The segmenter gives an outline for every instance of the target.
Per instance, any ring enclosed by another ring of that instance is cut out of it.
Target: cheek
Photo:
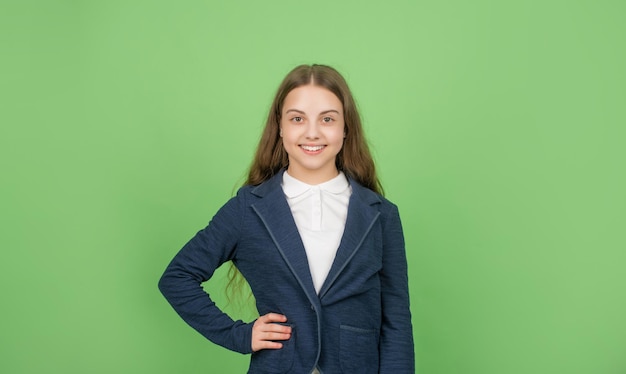
[[[283,144],[287,147],[288,147],[294,144],[292,143],[297,143],[299,136],[292,131],[284,131],[283,129]]]
[[[329,135],[332,140],[333,143],[339,144],[343,144],[344,140],[344,129],[345,128],[341,127],[333,130],[332,134]]]
[[[282,126],[281,129],[283,143],[287,143],[291,140],[293,140],[296,135],[295,135],[292,127],[288,126]]]

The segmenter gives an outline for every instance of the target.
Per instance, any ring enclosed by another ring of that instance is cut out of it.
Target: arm
[[[403,233],[399,214],[396,206],[392,205],[386,215],[386,219],[383,223],[383,267],[380,273],[382,298],[382,325],[380,343],[380,373],[390,373],[394,374],[407,373],[414,373],[415,369],[414,356],[414,350],[408,288],[407,265]]]
[[[238,196],[232,199],[218,211],[207,227],[196,234],[180,251],[174,258],[166,269],[159,282],[159,289],[178,314],[191,326],[204,336],[215,343],[237,352],[249,354],[252,350],[251,344],[252,336],[252,324],[247,324],[241,321],[234,321],[217,307],[210,297],[202,288],[201,283],[208,280],[219,266],[234,257],[237,244],[241,234],[241,220],[243,213],[243,198],[240,191]]]

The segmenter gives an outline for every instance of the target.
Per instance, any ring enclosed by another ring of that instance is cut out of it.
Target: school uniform
[[[185,245],[168,266],[159,283],[161,291],[181,317],[204,336],[215,343],[240,353],[251,353],[249,373],[310,373],[317,369],[322,374],[347,373],[388,373],[393,374],[414,373],[414,352],[408,290],[407,268],[403,234],[397,207],[383,197],[348,178],[351,190],[343,233],[330,268],[323,271],[324,277],[314,283],[311,273],[320,274],[309,265],[306,249],[281,184],[283,177],[283,171],[258,186],[245,186],[218,211],[209,224]],[[247,280],[254,294],[259,314],[278,313],[287,316],[286,324],[292,327],[291,339],[282,342],[283,349],[251,352],[252,323],[234,321],[214,304],[201,286],[221,264],[231,259]]]

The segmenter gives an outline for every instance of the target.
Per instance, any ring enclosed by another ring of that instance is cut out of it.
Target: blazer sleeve
[[[380,274],[382,298],[382,324],[380,342],[380,373],[398,374],[415,372],[414,344],[413,339],[408,287],[407,264],[403,232],[398,210],[395,205],[389,203],[389,207],[383,227],[383,266]]]
[[[176,255],[166,269],[159,281],[159,289],[181,318],[205,337],[213,342],[231,350],[243,353],[251,353],[252,324],[248,324],[241,321],[234,321],[226,314],[219,309],[202,287],[201,283],[210,279],[214,272],[220,265],[234,257],[235,252],[240,235],[243,207],[243,194],[240,189],[236,197],[232,198],[218,211],[206,228],[198,232]]]

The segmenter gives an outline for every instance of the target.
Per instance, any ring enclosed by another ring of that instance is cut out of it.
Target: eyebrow
[[[305,114],[305,112],[295,109],[289,109],[284,113],[295,112],[302,114]]]
[[[335,114],[340,115],[340,112],[336,110],[332,109],[327,110],[323,111],[319,114],[321,115],[333,112],[333,113],[337,113]],[[296,112],[300,114],[306,114],[305,112],[297,109],[289,109],[284,113]]]

